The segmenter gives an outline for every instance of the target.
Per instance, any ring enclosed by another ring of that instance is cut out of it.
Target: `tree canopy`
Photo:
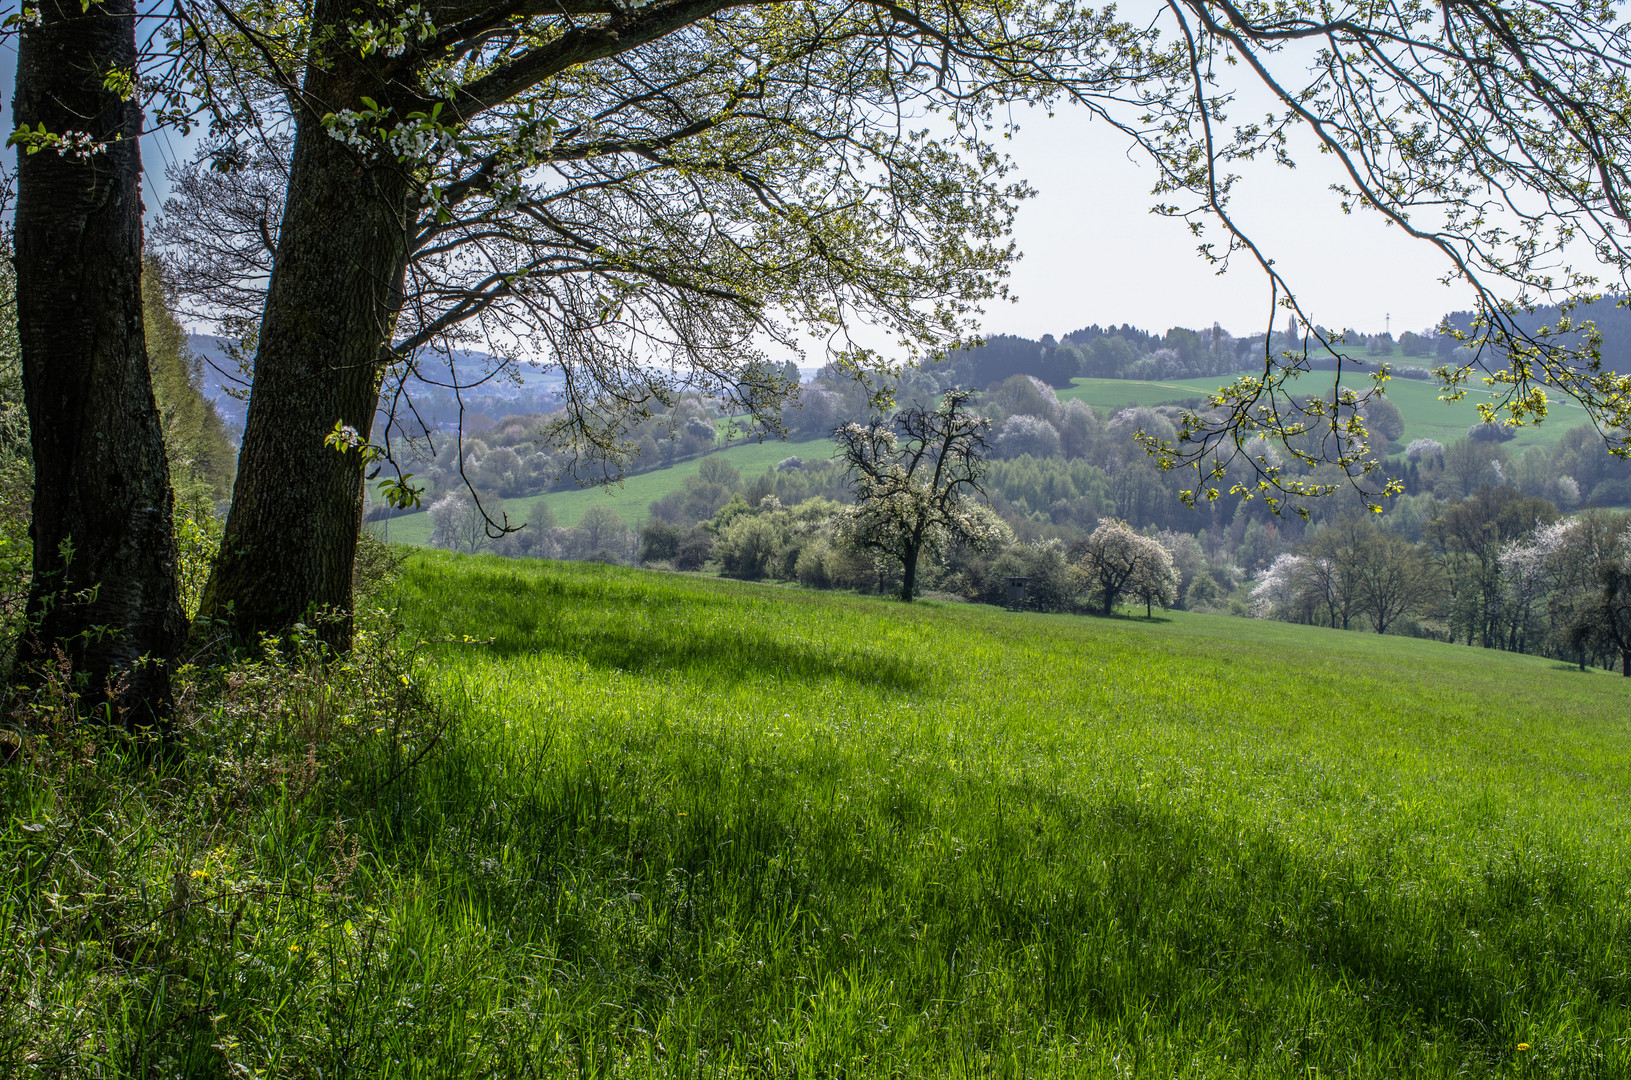
[[[182,0],[148,63],[119,61],[108,88],[156,94],[162,122],[208,121],[207,175],[181,197],[242,198],[228,213],[176,207],[177,237],[196,237],[188,222],[230,222],[196,257],[198,302],[238,316],[256,351],[239,477],[204,611],[247,632],[284,627],[320,608],[347,609],[364,465],[378,459],[372,422],[382,382],[404,409],[426,353],[479,339],[499,358],[537,358],[562,368],[569,406],[554,434],[605,460],[623,454],[622,433],[689,385],[765,410],[790,389],[767,355],[815,336],[841,365],[863,372],[967,343],[979,305],[1004,296],[1012,207],[1026,194],[998,149],[1012,102],[1082,106],[1121,131],[1156,167],[1155,208],[1194,229],[1203,259],[1255,262],[1271,284],[1259,374],[1240,381],[1166,433],[1143,433],[1162,465],[1198,468],[1188,500],[1212,499],[1228,485],[1280,502],[1333,486],[1286,474],[1261,436],[1284,442],[1297,459],[1335,461],[1349,483],[1376,471],[1364,404],[1386,372],[1333,350],[1336,386],[1321,396],[1297,381],[1334,342],[1299,306],[1294,285],[1234,217],[1241,162],[1260,158],[1288,166],[1309,147],[1338,163],[1337,210],[1375,212],[1442,255],[1447,273],[1474,286],[1480,314],[1462,333],[1470,352],[1442,373],[1452,388],[1482,374],[1502,389],[1510,423],[1543,417],[1549,389],[1585,403],[1617,452],[1627,452],[1631,381],[1604,366],[1570,305],[1627,284],[1628,34],[1615,4],[1528,0],[1389,5],[1178,0],[1135,18],[1062,0],[840,5],[673,0],[626,6],[601,0],[260,3]],[[28,150],[64,151],[75,133],[38,128],[13,136]],[[1530,302],[1559,303],[1559,323],[1535,329],[1517,317]],[[879,327],[896,344],[888,359],[859,345],[857,326]],[[1268,115],[1231,115],[1247,90],[1276,102]],[[324,633],[337,645],[350,637],[343,614]],[[1297,316],[1285,335],[1273,332],[1283,306]],[[1199,350],[1201,339],[1178,335],[1171,351]]]

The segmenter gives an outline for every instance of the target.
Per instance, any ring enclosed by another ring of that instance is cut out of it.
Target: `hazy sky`
[[[1128,323],[1159,332],[1177,324],[1200,329],[1216,321],[1238,336],[1260,331],[1271,316],[1262,272],[1243,261],[1222,277],[1200,259],[1184,222],[1150,215],[1152,169],[1129,158],[1125,140],[1103,125],[1091,123],[1082,111],[1066,108],[1051,118],[1040,112],[1021,117],[1020,131],[1005,147],[1038,195],[1020,208],[1015,235],[1023,255],[1010,282],[1018,302],[990,307],[985,322],[986,333],[1062,334],[1092,323]],[[1392,332],[1427,329],[1448,311],[1468,306],[1469,291],[1438,284],[1444,268],[1435,252],[1383,225],[1376,215],[1343,216],[1327,187],[1335,175],[1308,166],[1318,158],[1307,155],[1297,172],[1266,168],[1249,175],[1237,189],[1234,207],[1293,282],[1315,320],[1334,328],[1352,326],[1366,333],[1382,331],[1390,314]],[[162,203],[164,163],[187,150],[183,139],[163,134],[144,139],[144,197],[150,214]],[[10,133],[15,53],[11,43],[0,44],[0,126]]]
[[[1151,215],[1153,169],[1129,157],[1125,138],[1077,110],[1064,110],[1051,118],[1039,112],[1024,120],[1008,149],[1022,175],[1039,193],[1020,209],[1015,236],[1024,255],[1010,283],[1019,301],[990,309],[987,333],[1061,334],[1092,323],[1130,323],[1159,333],[1176,324],[1197,329],[1216,321],[1239,337],[1262,330],[1270,315],[1268,290],[1260,267],[1243,259],[1222,277],[1196,253],[1196,242],[1183,221]],[[1237,187],[1231,209],[1248,226],[1294,287],[1315,321],[1334,328],[1351,326],[1367,333],[1383,331],[1390,313],[1392,333],[1429,328],[1449,311],[1470,306],[1470,289],[1442,285],[1443,256],[1370,214],[1343,215],[1328,185],[1337,178],[1325,159],[1309,153],[1295,171],[1266,167],[1249,172]]]

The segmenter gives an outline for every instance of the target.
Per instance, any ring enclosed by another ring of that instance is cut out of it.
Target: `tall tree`
[[[289,104],[288,190],[278,219],[254,228],[271,263],[237,486],[206,608],[251,630],[281,626],[313,607],[345,608],[360,491],[359,457],[323,445],[338,424],[369,440],[377,393],[390,372],[418,368],[421,345],[449,346],[470,330],[525,342],[566,369],[569,431],[605,457],[617,454],[617,434],[651,402],[670,402],[681,385],[701,385],[769,412],[792,387],[757,359],[762,339],[793,344],[801,329],[840,334],[857,319],[885,326],[918,348],[956,339],[970,304],[996,294],[1010,252],[1002,241],[1018,190],[1000,182],[1006,166],[979,143],[904,123],[935,92],[922,33],[902,21],[880,23],[870,11],[688,0],[652,4],[476,5],[448,1],[410,7],[318,3],[289,38],[258,26],[249,36],[266,47],[261,75]],[[1001,45],[1001,14],[970,9],[970,18]],[[343,615],[329,626],[334,642],[347,637]],[[1076,38],[1050,26],[1056,51]],[[1014,79],[992,65],[980,82]]]
[[[1171,555],[1158,541],[1135,532],[1126,522],[1118,519],[1107,519],[1098,525],[1083,546],[1076,567],[1084,592],[1098,601],[1104,614],[1112,614],[1117,603],[1124,594],[1131,593],[1149,605],[1159,600],[1165,606],[1172,601],[1165,598],[1175,588]]]
[[[1613,426],[1631,419],[1631,395],[1611,372],[1516,329],[1494,286],[1573,295],[1595,288],[1587,272],[1553,273],[1566,236],[1624,280],[1628,135],[1618,103],[1626,93],[1628,49],[1613,6],[1499,0],[1332,11],[1313,0],[1279,4],[1178,0],[1144,26],[1063,1],[811,4],[670,0],[631,6],[597,0],[512,4],[320,0],[309,7],[269,3],[215,17],[199,3],[182,49],[211,88],[244,86],[209,66],[225,57],[286,102],[293,139],[281,222],[256,228],[271,262],[242,470],[210,603],[248,629],[282,625],[314,605],[343,606],[363,454],[337,455],[322,444],[337,423],[368,441],[375,389],[392,365],[413,366],[397,346],[494,313],[502,340],[536,339],[566,370],[576,426],[671,393],[664,371],[712,372],[710,359],[771,332],[780,311],[801,328],[842,336],[859,315],[882,322],[911,348],[951,345],[966,307],[996,293],[1007,255],[1000,241],[1012,192],[992,182],[1003,166],[984,134],[1001,101],[1075,98],[1118,127],[1154,161],[1160,212],[1222,227],[1207,257],[1255,260],[1290,307],[1286,280],[1230,214],[1235,161],[1266,155],[1289,165],[1293,131],[1309,134],[1346,175],[1343,208],[1373,209],[1441,253],[1483,299],[1491,344],[1517,348],[1515,363],[1489,362],[1519,419],[1539,413],[1536,380],[1556,382]],[[1194,463],[1202,472],[1188,499],[1211,498],[1232,486],[1217,467],[1264,433],[1300,444],[1317,429],[1319,452],[1361,473],[1372,459],[1360,409],[1370,384],[1340,387],[1313,421],[1299,406],[1308,359],[1274,357],[1265,333],[1262,376],[1238,384],[1170,441],[1145,433],[1165,464]],[[1226,126],[1231,71],[1243,73],[1281,106],[1268,121]],[[263,132],[252,109],[217,109],[226,136]],[[1307,486],[1247,452],[1268,494]],[[1515,221],[1490,211],[1489,186],[1511,195]],[[233,169],[243,146],[220,144],[213,164]]]
[[[839,527],[849,542],[899,560],[903,568],[899,598],[909,602],[914,598],[921,556],[960,542],[979,550],[995,542],[1001,529],[993,514],[978,501],[989,448],[985,437],[991,423],[963,407],[973,398],[969,391],[951,390],[933,410],[910,406],[886,420],[844,425],[834,433],[840,458],[849,473],[857,504],[845,512]]]
[[[32,512],[33,570],[28,609],[33,626],[18,650],[27,677],[39,679],[61,651],[95,703],[105,703],[128,725],[160,722],[171,700],[169,662],[184,631],[176,574],[171,495],[161,428],[148,373],[142,310],[142,229],[139,191],[141,111],[135,99],[135,13],[132,0],[43,0],[29,7],[19,35],[14,143],[20,147],[15,238],[17,314],[35,477]]]

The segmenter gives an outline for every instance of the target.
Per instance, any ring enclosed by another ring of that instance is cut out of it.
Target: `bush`
[[[723,574],[753,581],[767,577],[783,545],[780,531],[770,515],[755,514],[736,517],[720,531],[713,551]]]
[[[1076,592],[1063,544],[1058,539],[1009,547],[987,565],[979,582],[977,599],[990,604],[1005,605],[1009,576],[1027,577],[1025,608],[1047,612],[1071,611],[1077,609]]]
[[[794,568],[794,576],[799,583],[809,588],[826,589],[834,587],[830,564],[835,554],[831,541],[822,538],[804,546],[797,556]]]
[[[1467,434],[1468,439],[1480,442],[1502,443],[1516,439],[1517,431],[1508,425],[1493,423],[1479,423],[1469,426]]]
[[[337,658],[308,629],[217,668],[182,667],[175,677],[180,751],[158,764],[138,753],[121,729],[80,724],[71,671],[58,671],[41,691],[8,703],[23,730],[7,733],[8,761],[0,773],[0,905],[8,927],[0,942],[7,1008],[0,1010],[0,1075],[236,1076],[250,1072],[227,1064],[240,1037],[263,1031],[258,1017],[319,1014],[335,1001],[366,1002],[358,978],[388,955],[393,930],[379,897],[390,870],[379,857],[378,837],[355,823],[386,810],[403,782],[442,744],[446,723],[418,690],[418,666],[397,625],[375,610],[359,617],[355,651]],[[344,1067],[327,1039],[284,1042],[280,1065],[291,1075],[327,1075]]]
[[[698,525],[692,527],[683,537],[678,544],[671,560],[675,570],[700,571],[713,556],[714,536],[705,528]]]

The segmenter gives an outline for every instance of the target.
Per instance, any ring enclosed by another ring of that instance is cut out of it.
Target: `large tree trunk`
[[[87,684],[86,706],[110,701],[117,717],[133,726],[162,721],[171,699],[169,666],[184,631],[176,571],[172,498],[160,422],[147,370],[141,297],[140,108],[103,84],[108,71],[132,71],[135,57],[133,0],[105,0],[83,9],[79,0],[43,0],[39,24],[25,29],[19,38],[16,104],[17,125],[66,136],[69,143],[19,152],[16,239],[18,317],[35,474],[32,526],[33,572],[28,608],[35,625],[19,647],[26,679],[41,679],[60,651]]]
[[[363,478],[358,457],[324,445],[338,421],[368,438],[377,403],[381,349],[392,331],[406,249],[408,176],[394,158],[349,147],[335,138],[310,111],[300,114],[286,204],[265,307],[237,477],[219,558],[202,600],[202,614],[228,622],[241,636],[281,632],[300,620],[316,618],[320,637],[338,649],[350,646],[353,563],[361,518]],[[362,63],[335,47],[325,64],[311,66],[306,77],[306,96],[330,109],[360,108],[363,95],[388,100]],[[320,3],[315,25],[338,25],[332,6]]]

